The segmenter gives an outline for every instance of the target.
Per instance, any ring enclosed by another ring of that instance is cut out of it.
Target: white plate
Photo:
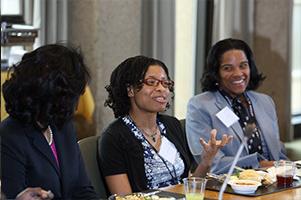
[[[234,191],[234,192],[242,194],[247,194],[254,193],[261,184],[261,183],[256,181],[250,180],[231,180],[230,182],[229,180],[229,185],[231,185],[231,187]],[[247,185],[244,185],[245,184]],[[251,185],[248,185],[249,184]]]

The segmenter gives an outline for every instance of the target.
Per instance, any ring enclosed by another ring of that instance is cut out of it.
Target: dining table
[[[258,196],[245,196],[237,194],[225,193],[223,195],[223,200],[251,200],[249,199],[256,200],[301,200],[301,186],[297,188],[288,189],[281,191],[272,193]],[[184,194],[184,188],[183,184],[177,184],[179,185],[167,186],[169,187],[160,188],[160,190],[168,192]],[[206,189],[205,192],[205,199],[203,200],[217,200],[220,192]]]

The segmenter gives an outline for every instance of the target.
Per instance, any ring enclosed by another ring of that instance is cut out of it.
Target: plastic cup
[[[296,168],[295,163],[291,161],[275,161],[274,163],[277,181],[277,185],[280,186],[288,186],[292,185],[293,181],[293,178],[295,174]]]
[[[196,177],[188,177],[190,178],[185,178],[183,179],[184,187],[185,194],[186,200],[203,200],[204,198],[205,191],[207,180],[208,179]]]

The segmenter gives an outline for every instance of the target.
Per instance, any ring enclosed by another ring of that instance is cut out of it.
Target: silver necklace
[[[149,133],[144,129],[142,129],[143,131],[146,135],[147,136],[150,138],[151,138],[151,139],[155,144],[156,142],[156,137],[158,133],[158,126],[156,126],[156,128],[155,132],[151,133]]]

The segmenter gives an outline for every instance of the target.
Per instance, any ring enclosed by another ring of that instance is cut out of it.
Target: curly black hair
[[[143,84],[143,80],[148,69],[152,65],[157,65],[161,66],[164,70],[167,76],[168,80],[170,80],[168,69],[162,61],[140,55],[140,56],[131,57],[125,60],[114,69],[111,75],[110,80],[110,84],[105,87],[108,93],[108,97],[105,101],[104,105],[109,107],[113,110],[115,118],[122,117],[128,114],[130,109],[131,104],[128,95],[128,87],[132,87],[138,91],[142,88]],[[173,87],[169,88],[172,93],[174,89]]]
[[[258,88],[265,78],[262,73],[259,73],[254,59],[253,53],[248,44],[241,40],[237,39],[228,38],[220,41],[213,45],[209,52],[205,69],[201,79],[202,87],[202,91],[214,91],[218,90],[218,84],[220,81],[219,73],[220,63],[223,55],[226,51],[235,49],[242,50],[245,54],[248,60],[250,68],[250,80],[246,90],[255,90]]]
[[[50,44],[38,48],[31,52],[24,54],[20,62],[12,67],[10,71],[12,73],[10,77],[3,85],[3,94],[5,101],[6,112],[12,117],[26,124],[31,124],[44,130],[48,125],[52,124],[60,128],[73,116],[79,97],[84,91],[86,85],[90,79],[89,73],[79,49],[74,48],[63,44]]]

